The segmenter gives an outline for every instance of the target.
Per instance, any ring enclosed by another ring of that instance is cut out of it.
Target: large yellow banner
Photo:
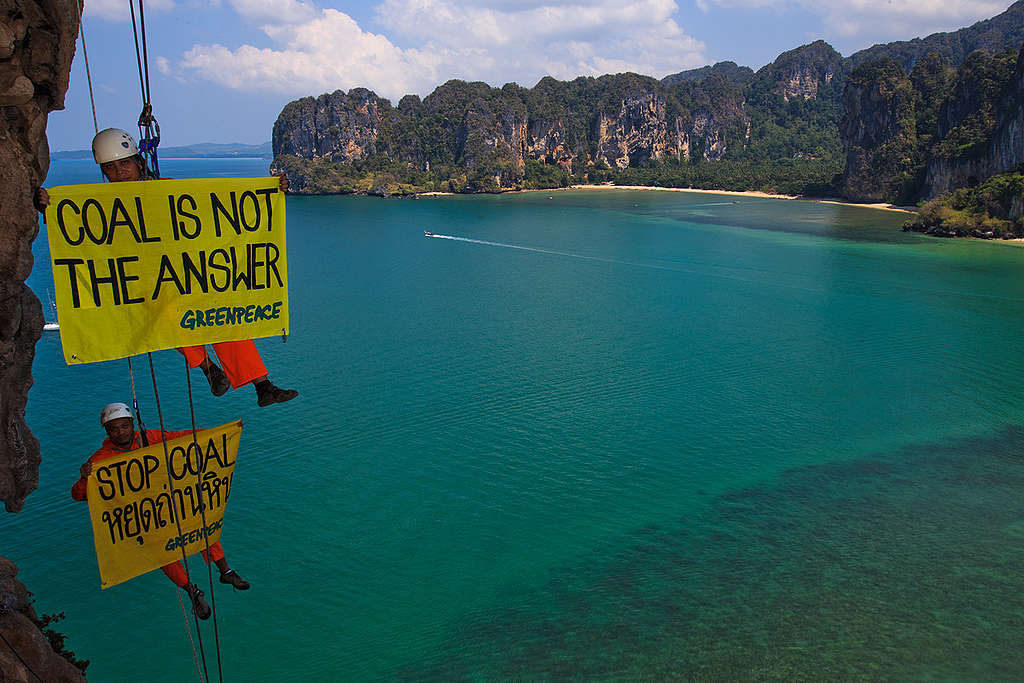
[[[64,357],[69,364],[109,360],[161,349],[287,334],[289,316],[285,238],[285,202],[276,177],[258,178],[167,180],[60,186],[51,188],[46,218]]]
[[[181,559],[183,547],[187,556],[203,550],[219,539],[241,436],[242,422],[236,421],[216,428],[198,431],[194,441],[192,433],[167,441],[169,458],[165,458],[164,444],[158,442],[137,450],[94,462],[88,481],[87,496],[101,581],[104,589]]]

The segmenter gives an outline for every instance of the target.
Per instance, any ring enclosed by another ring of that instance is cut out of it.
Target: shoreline
[[[574,185],[559,190],[593,189],[648,190],[726,195],[731,196],[743,196],[757,198],[795,200],[883,210],[905,213],[917,213],[916,207],[906,207],[885,203],[861,203],[848,201],[836,198],[821,198],[798,195],[775,194],[758,191],[737,191],[688,188],[673,188],[654,186],[591,185]]]
[[[888,203],[859,203],[836,198],[766,193],[761,191],[736,191],[712,189],[680,188],[653,186],[601,185],[584,184],[565,187],[542,189],[514,189],[492,194],[512,194],[542,192],[563,192],[577,190],[619,190],[642,191],[659,191],[710,194],[756,198],[794,200],[898,212],[910,214],[917,213],[917,207],[898,206]],[[429,191],[415,194],[420,197],[439,196],[453,196],[461,193],[438,191]]]

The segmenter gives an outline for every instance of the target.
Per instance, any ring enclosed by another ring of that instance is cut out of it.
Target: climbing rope
[[[134,0],[129,0],[129,4],[135,41],[136,52],[142,98],[142,109],[138,121],[140,137],[139,144],[140,154],[149,157],[151,174],[156,178],[160,178],[157,150],[160,140],[160,127],[152,112],[151,94],[148,67],[148,54],[143,0],[138,0],[139,8],[139,14],[138,25],[136,21]],[[141,49],[139,37],[141,31]]]
[[[219,681],[223,681],[218,627],[210,550],[209,535],[205,532],[203,536],[206,550],[206,563],[208,568],[211,608],[214,630],[218,669]],[[190,368],[186,357],[185,362],[185,372],[188,394],[191,423],[192,438],[195,449],[196,457],[200,457],[202,451],[198,443],[192,390],[190,376]],[[207,528],[207,523],[205,514],[206,504],[202,494],[202,472],[206,467],[200,468],[197,461],[197,492],[200,502],[200,510],[204,533]]]
[[[201,669],[198,656],[195,645],[184,604],[181,595],[181,591],[176,587],[175,591],[178,597],[180,606],[182,610],[184,624],[192,650],[195,665],[200,683],[204,683],[203,673]]]
[[[79,4],[80,12],[80,31],[83,55],[84,56],[90,100],[92,109],[92,114],[94,122],[94,134],[98,132],[98,122],[96,112],[95,102],[92,84],[86,45],[86,41],[84,33],[84,22],[83,18],[84,12],[84,0],[80,0]]]
[[[152,356],[151,352],[147,353],[153,386],[155,402],[157,408],[160,428],[161,440],[164,452],[170,490],[172,501],[175,488],[173,479],[165,429]],[[202,657],[203,670],[206,674],[206,680],[209,680],[208,672],[201,632],[199,624],[198,616],[193,609],[196,630],[199,644],[199,650]],[[188,569],[187,555],[183,544],[179,544],[182,556],[182,562],[186,576],[186,583],[192,584]],[[180,513],[174,515],[179,538],[184,535],[181,525]]]
[[[137,398],[131,357],[127,357],[130,380],[132,400],[138,426],[139,426],[140,438],[143,447],[148,446],[148,436],[141,415]]]

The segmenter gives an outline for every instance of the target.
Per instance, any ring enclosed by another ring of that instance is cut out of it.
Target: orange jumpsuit
[[[233,388],[238,388],[247,384],[258,378],[266,376],[268,372],[252,339],[217,343],[212,345],[223,368]],[[197,368],[207,356],[205,345],[177,348],[185,357],[190,368]]]
[[[212,344],[221,365],[233,388],[238,388],[247,384],[258,378],[265,377],[268,373],[253,340],[240,340]],[[185,356],[190,368],[197,368],[207,356],[205,344],[177,349]]]
[[[115,456],[121,453],[143,447],[137,430],[131,445],[128,449],[120,449],[108,438],[104,440],[100,448],[86,462],[94,462]],[[174,562],[161,568],[171,581],[180,587],[186,586],[188,582],[185,567],[181,562]],[[87,500],[87,479],[81,476],[71,489],[71,495],[74,500],[83,501]],[[215,562],[224,558],[225,554],[219,542],[214,542],[209,548],[209,555],[206,550],[200,551],[204,559],[208,564],[211,559]],[[148,443],[152,445],[161,442],[161,434],[159,430],[146,430]],[[191,434],[191,430],[177,431],[168,430],[164,432],[168,440]]]

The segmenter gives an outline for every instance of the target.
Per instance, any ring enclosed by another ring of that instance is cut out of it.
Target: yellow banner
[[[216,428],[198,431],[194,442],[192,433],[167,441],[170,467],[169,473],[162,442],[93,463],[93,470],[88,479],[87,496],[102,587],[107,588],[181,559],[183,547],[187,556],[204,550],[219,539],[241,435],[242,423],[237,421]]]
[[[287,334],[289,317],[285,239],[285,202],[276,177],[259,178],[168,180],[61,186],[51,188],[46,217],[62,344],[67,364],[110,360],[161,349]]]

